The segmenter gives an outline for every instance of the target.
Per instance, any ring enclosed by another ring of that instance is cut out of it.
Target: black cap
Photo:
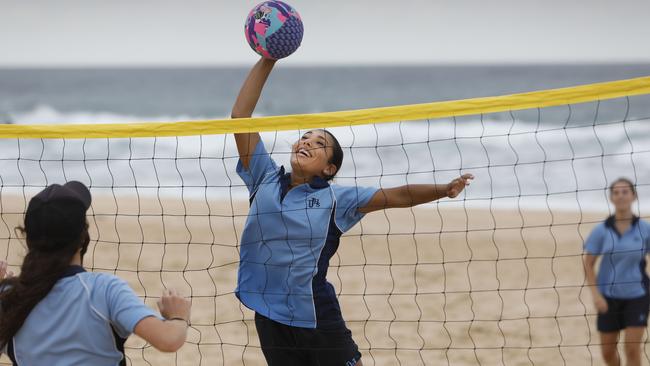
[[[27,239],[35,240],[47,237],[51,243],[57,243],[75,241],[86,227],[86,212],[91,204],[91,193],[84,184],[77,181],[71,181],[63,185],[53,184],[48,186],[32,198],[29,203],[25,216],[25,228]]]

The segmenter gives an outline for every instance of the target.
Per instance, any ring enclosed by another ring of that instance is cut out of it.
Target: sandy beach
[[[463,202],[444,201],[439,204],[370,214],[343,238],[339,251],[332,260],[328,277],[338,291],[344,315],[363,354],[364,365],[601,365],[593,307],[589,290],[585,287],[581,259],[583,238],[606,213],[492,208],[463,208]],[[90,216],[91,246],[85,260],[86,268],[116,274],[126,280],[152,308],[164,287],[175,287],[193,300],[192,319],[188,342],[178,354],[163,354],[148,346],[136,336],[129,338],[127,354],[131,365],[264,365],[252,319],[254,314],[242,306],[234,296],[238,256],[237,243],[247,212],[247,202],[212,202],[150,197],[95,197]],[[0,234],[4,239],[0,249],[11,265],[18,265],[25,250],[12,229],[19,223],[26,203],[22,197],[2,195]]]

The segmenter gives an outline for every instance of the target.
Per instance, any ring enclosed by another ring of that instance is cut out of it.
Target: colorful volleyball
[[[281,1],[264,1],[253,9],[248,16],[245,26],[245,36],[251,48],[260,55],[266,58],[273,59],[279,59],[287,57],[296,51],[299,47],[302,41],[304,29],[302,21],[298,12],[289,5]]]

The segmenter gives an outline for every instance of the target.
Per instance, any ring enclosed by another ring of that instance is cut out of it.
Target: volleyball
[[[247,18],[245,26],[245,35],[248,43],[253,50],[263,57],[276,60],[287,57],[295,52],[299,47],[302,41],[304,29],[301,18],[297,11],[289,5],[281,1],[264,1],[253,8]]]

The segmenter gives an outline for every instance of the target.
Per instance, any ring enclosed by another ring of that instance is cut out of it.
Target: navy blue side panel
[[[16,362],[14,347],[13,342],[14,344],[13,339],[9,340],[7,347],[7,355],[10,359],[11,360],[13,365],[16,366],[18,365],[17,360]]]
[[[291,181],[291,174],[289,173],[284,173],[285,171],[283,166],[282,166],[279,173],[280,177],[280,201],[282,202],[284,199],[289,190]]]
[[[645,292],[646,296],[648,293],[650,286],[650,279],[646,271],[646,261],[645,256],[641,261],[639,267],[639,268],[641,272],[643,288]]]
[[[119,366],[125,366],[127,365],[126,360],[126,358],[124,350],[124,345],[126,341],[126,339],[119,336],[115,329],[111,326],[111,330],[112,330],[117,350],[122,354],[122,359],[119,364]]]
[[[323,329],[332,328],[337,328],[344,325],[344,321],[334,287],[328,282],[326,278],[329,266],[329,261],[338,249],[342,233],[337,226],[335,222],[335,216],[336,206],[334,206],[330,220],[326,242],[320,256],[318,263],[318,270],[316,275],[312,281],[312,288],[316,313],[317,324],[317,328]]]

